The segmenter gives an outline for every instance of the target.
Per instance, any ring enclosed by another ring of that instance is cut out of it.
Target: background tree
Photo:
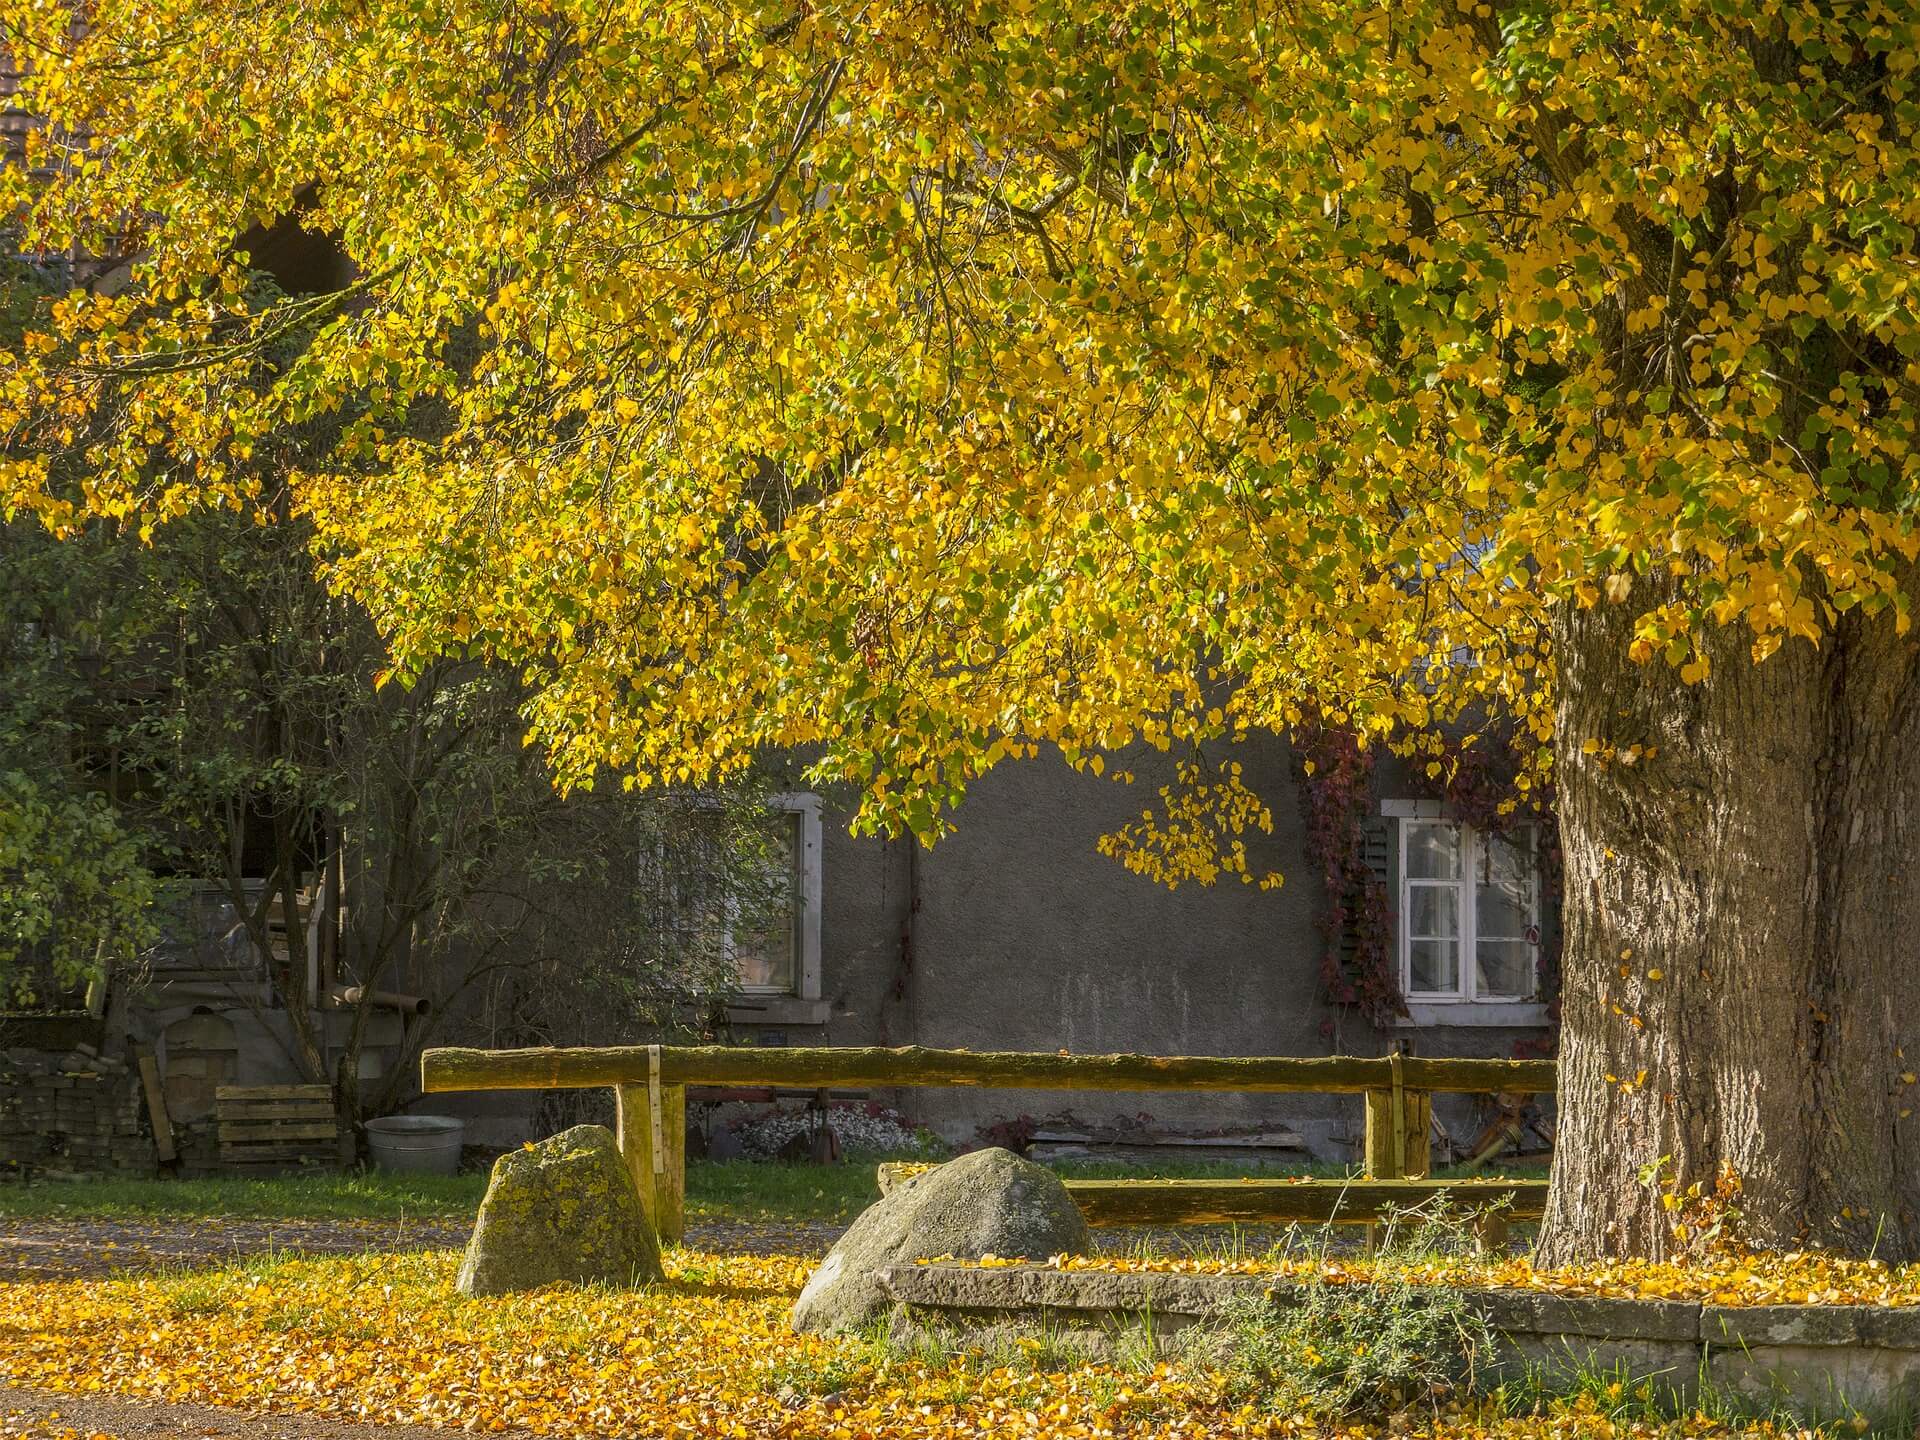
[[[1425,755],[1436,731],[1509,716],[1525,784],[1556,783],[1567,872],[1561,1149],[1543,1254],[1660,1253],[1672,1242],[1662,1210],[1626,1173],[1665,1154],[1682,1184],[1738,1170],[1755,1240],[1920,1255],[1920,1153],[1907,1112],[1920,1003],[1920,873],[1912,864],[1915,562],[1916,17],[1895,6],[1668,0],[1633,6],[1419,0],[1393,7],[976,0],[968,5],[459,0],[437,25],[381,0],[211,12],[182,0],[103,0],[77,40],[57,7],[9,18],[43,128],[8,192],[30,249],[125,250],[125,270],[51,308],[0,381],[11,501],[51,525],[257,501],[248,456],[273,431],[335,415],[339,438],[297,481],[335,581],[368,604],[409,673],[475,647],[528,677],[530,722],[566,785],[611,765],[647,786],[732,774],[765,745],[813,745],[817,775],[859,785],[868,821],[935,833],[973,775],[1047,743],[1098,769],[1101,750],[1326,721]],[[246,295],[253,227],[285,217],[335,238],[352,267],[327,291],[261,305]]]
[[[717,928],[686,924],[686,909],[726,902],[747,913],[774,903],[757,790],[743,785],[693,806],[618,791],[558,796],[538,751],[523,745],[519,686],[486,661],[449,658],[425,666],[410,684],[378,686],[386,651],[357,604],[328,594],[314,575],[304,524],[214,513],[178,518],[145,541],[97,528],[64,544],[20,523],[0,534],[0,589],[10,610],[35,619],[10,626],[6,673],[15,712],[31,697],[37,713],[9,721],[0,812],[0,857],[13,902],[0,932],[0,973],[24,994],[112,967],[137,983],[142,947],[157,937],[155,890],[184,881],[210,883],[229,901],[254,952],[269,964],[273,998],[252,1002],[286,1020],[289,1058],[309,1079],[334,1082],[344,1105],[382,1113],[404,1092],[416,1053],[445,1023],[498,1038],[502,1024],[577,1042],[660,1027],[700,1029],[737,982]],[[357,1080],[376,990],[421,995],[434,1008],[407,1030],[404,1051],[370,1089]],[[282,938],[278,915],[310,910],[330,871],[333,898],[318,923],[338,930],[317,994],[302,937]],[[327,993],[359,987],[344,1043],[324,1036]],[[662,856],[693,856],[667,909],[660,875]]]

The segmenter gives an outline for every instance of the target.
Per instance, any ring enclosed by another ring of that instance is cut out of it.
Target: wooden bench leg
[[[1473,1227],[1476,1246],[1479,1252],[1484,1255],[1498,1254],[1506,1250],[1509,1240],[1509,1222],[1504,1214],[1493,1211],[1485,1211],[1475,1217]]]
[[[662,1151],[656,1159],[653,1146],[654,1122],[647,1085],[624,1085],[616,1087],[617,1140],[650,1222],[661,1245],[677,1244],[684,1235],[686,1088],[682,1086],[660,1086],[659,1131]]]

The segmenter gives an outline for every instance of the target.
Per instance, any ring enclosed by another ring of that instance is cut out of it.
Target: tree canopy
[[[5,499],[55,526],[254,500],[253,451],[277,430],[329,416],[341,437],[297,482],[336,581],[372,608],[405,671],[452,649],[505,657],[530,677],[532,726],[569,782],[611,765],[647,783],[712,779],[767,745],[815,746],[821,772],[861,786],[871,820],[933,831],[972,775],[1048,741],[1096,767],[1095,751],[1334,717],[1378,738],[1513,716],[1529,785],[1553,765],[1553,607],[1633,605],[1632,657],[1705,679],[1708,629],[1739,626],[1756,660],[1852,611],[1906,613],[1905,567],[1915,558],[1916,15],[1906,5],[1735,0],[1401,5],[870,0],[861,5],[634,0],[322,0],[300,7],[101,0],[79,34],[62,6],[14,7],[7,24],[39,127],[6,192],[28,252],[130,257],[107,282],[62,299],[4,365]],[[345,286],[266,297],[247,277],[274,225],[331,237],[353,266]]]

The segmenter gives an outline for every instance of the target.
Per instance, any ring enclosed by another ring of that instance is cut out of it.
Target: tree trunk
[[[1710,636],[1711,678],[1689,687],[1662,661],[1635,665],[1626,653],[1646,586],[1632,600],[1559,615],[1558,805],[1565,865],[1563,994],[1558,1149],[1537,1259],[1550,1264],[1613,1256],[1668,1257],[1699,1241],[1707,1206],[1662,1207],[1659,1191],[1698,1183],[1709,1197],[1723,1172],[1739,1179],[1734,1233],[1759,1248],[1824,1247],[1901,1262],[1920,1252],[1920,845],[1920,633],[1898,638],[1890,617],[1844,616],[1818,649],[1797,640],[1756,666],[1744,628]],[[1655,1184],[1635,1176],[1665,1158]],[[1632,744],[1653,750],[1628,763]]]

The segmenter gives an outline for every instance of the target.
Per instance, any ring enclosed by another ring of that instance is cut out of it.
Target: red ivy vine
[[[1393,939],[1393,913],[1385,885],[1366,859],[1366,822],[1371,813],[1374,752],[1343,727],[1316,726],[1296,736],[1295,753],[1300,773],[1308,855],[1321,870],[1325,899],[1317,923],[1324,945],[1320,970],[1323,993],[1331,1004],[1356,1012],[1378,1029],[1407,1012],[1399,984]],[[1322,1036],[1331,1037],[1336,1027],[1331,1017],[1322,1023]]]
[[[1383,1030],[1408,1012],[1399,982],[1392,901],[1381,875],[1367,860],[1367,826],[1377,812],[1378,798],[1374,787],[1375,751],[1344,726],[1322,725],[1303,730],[1294,738],[1309,856],[1320,869],[1326,899],[1317,922],[1324,945],[1320,970],[1323,993],[1328,1002]],[[1549,795],[1540,806],[1511,804],[1520,796],[1511,776],[1500,771],[1487,748],[1461,745],[1443,738],[1429,743],[1427,759],[1438,773],[1419,782],[1425,798],[1444,800],[1458,820],[1484,833],[1500,834],[1527,818],[1545,822],[1539,845],[1543,913],[1556,914],[1561,885],[1561,853]],[[1538,952],[1539,992],[1557,1024],[1560,968],[1559,926],[1545,925]],[[1520,1042],[1515,1053],[1551,1053],[1551,1038]],[[1322,1023],[1322,1035],[1331,1037],[1337,1027],[1332,1017]]]

